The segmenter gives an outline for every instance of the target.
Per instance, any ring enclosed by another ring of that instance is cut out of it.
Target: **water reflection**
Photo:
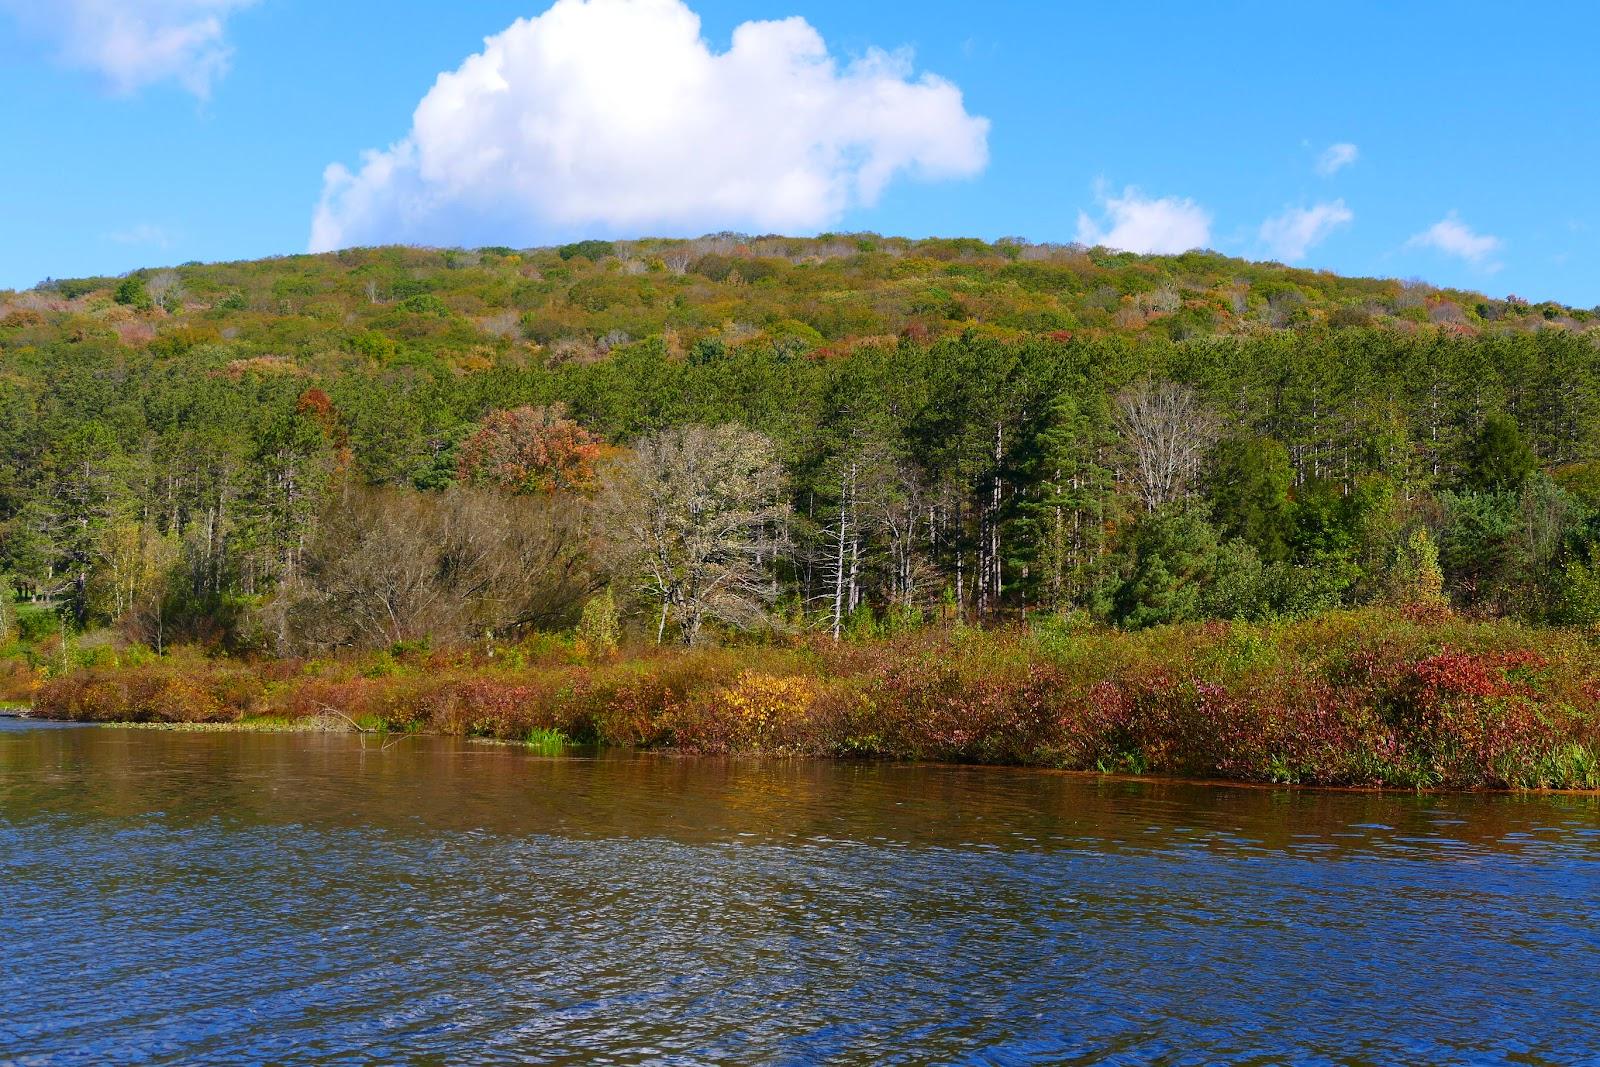
[[[1319,793],[1100,780],[1030,771],[658,757],[540,758],[515,749],[428,738],[392,744],[335,735],[194,734],[114,729],[41,729],[0,722],[1,1059],[53,1055],[101,1060],[489,1061],[682,1062],[1409,1062],[1473,1060],[1568,1063],[1600,1056],[1591,1028],[1600,996],[1583,977],[1600,962],[1597,798]]]

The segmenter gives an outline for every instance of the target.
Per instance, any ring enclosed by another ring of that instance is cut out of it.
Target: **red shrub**
[[[35,703],[41,714],[93,720],[227,721],[257,712],[510,739],[553,728],[578,741],[712,753],[750,751],[987,762],[1325,784],[1478,787],[1600,783],[1600,682],[1593,653],[1576,635],[1456,619],[1420,624],[1388,612],[1341,613],[1278,627],[1200,626],[1163,628],[1139,634],[1095,633],[1032,637],[1021,631],[929,630],[884,642],[841,644],[811,638],[788,647],[711,650],[647,649],[605,665],[573,662],[569,644],[552,639],[491,658],[482,648],[447,649],[375,660],[337,659],[308,668],[290,661],[241,663],[182,653],[141,668],[82,670],[44,684]]]

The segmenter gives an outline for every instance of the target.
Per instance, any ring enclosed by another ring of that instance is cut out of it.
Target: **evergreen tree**
[[[1084,605],[1107,551],[1106,523],[1115,510],[1115,471],[1102,460],[1110,445],[1104,405],[1087,403],[1072,391],[1062,391],[1047,405],[1040,427],[1034,432],[1025,468],[1026,483],[1033,488],[1021,506],[1032,600],[1055,612]]]
[[[1209,477],[1213,521],[1222,535],[1239,538],[1250,545],[1264,562],[1275,562],[1289,558],[1295,523],[1289,495],[1293,474],[1287,450],[1276,440],[1258,437],[1231,437],[1220,442],[1214,452]]]
[[[1203,617],[1203,598],[1218,564],[1218,544],[1215,531],[1198,508],[1180,503],[1163,508],[1142,518],[1130,532],[1126,546],[1127,574],[1114,593],[1112,619],[1119,625],[1131,628],[1192,621]]]
[[[1518,490],[1537,466],[1537,459],[1524,441],[1514,418],[1508,414],[1498,413],[1487,417],[1471,444],[1468,454],[1464,480],[1470,488],[1487,492]]]

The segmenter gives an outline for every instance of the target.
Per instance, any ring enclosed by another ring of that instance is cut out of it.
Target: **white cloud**
[[[986,167],[988,121],[968,114],[957,86],[929,74],[913,79],[908,56],[874,50],[846,65],[836,64],[816,30],[801,18],[746,22],[735,29],[729,51],[715,54],[700,34],[700,18],[680,0],[560,0],[542,15],[513,23],[454,71],[441,74],[416,109],[409,134],[386,150],[366,152],[356,171],[336,163],[327,168],[309,242],[313,251],[391,241],[444,244],[535,240],[563,234],[695,233],[724,228],[801,231],[826,227],[854,205],[871,205],[897,174],[926,179],[972,176]]]
[[[162,248],[170,247],[173,242],[171,234],[161,226],[149,223],[138,223],[125,229],[112,232],[106,235],[109,240],[120,244],[154,246]]]
[[[1331,176],[1343,168],[1356,162],[1360,156],[1358,146],[1352,143],[1345,142],[1331,145],[1320,155],[1316,164],[1316,172],[1324,176]]]
[[[62,63],[99,73],[114,92],[125,94],[170,79],[203,100],[215,82],[226,70],[232,53],[225,39],[225,18],[250,4],[255,0],[0,0],[0,11],[9,11],[24,29],[53,44]]]
[[[1492,259],[1502,247],[1502,240],[1491,235],[1479,234],[1458,219],[1455,213],[1451,213],[1424,231],[1411,237],[1406,243],[1406,247],[1431,249],[1463,260],[1492,272],[1500,269],[1501,264]]]
[[[1109,229],[1104,228],[1081,211],[1078,218],[1077,238],[1082,244],[1095,245],[1136,253],[1176,253],[1209,246],[1211,215],[1190,199],[1170,197],[1155,199],[1144,198],[1136,188],[1128,187],[1120,197],[1101,194],[1099,198]]]
[[[1307,208],[1288,208],[1282,213],[1266,220],[1260,228],[1260,238],[1278,259],[1286,263],[1293,263],[1303,259],[1310,249],[1324,240],[1336,229],[1353,221],[1354,216],[1341,198],[1331,202],[1319,203]]]

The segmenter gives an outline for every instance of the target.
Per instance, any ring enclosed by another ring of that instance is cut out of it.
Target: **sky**
[[[1393,276],[1585,307],[1600,305],[1600,73],[1590,51],[1600,35],[1600,4],[1147,4],[819,0],[475,0],[469,3],[344,0],[0,0],[0,288],[24,288],[44,279],[391,242],[529,246],[589,237],[845,231],[1099,243],[1140,252],[1199,248],[1357,275]]]

